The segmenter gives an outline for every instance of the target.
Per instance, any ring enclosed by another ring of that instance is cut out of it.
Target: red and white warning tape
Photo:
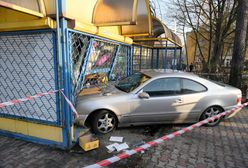
[[[6,107],[12,105],[19,104],[19,103],[35,99],[36,98],[37,98],[47,95],[53,94],[59,92],[61,93],[70,107],[71,109],[74,113],[76,118],[78,117],[78,114],[76,110],[71,102],[65,95],[62,90],[53,90],[55,91],[51,91],[44,93],[39,93],[35,95],[26,97],[27,98],[24,98],[13,100],[6,102],[0,103],[0,108]]]
[[[61,89],[60,91],[61,93],[64,97],[66,101],[70,107],[73,112],[75,116],[75,118],[78,118],[79,117],[78,113],[75,108],[71,102],[65,95]]]
[[[24,98],[13,100],[6,102],[0,103],[0,108],[1,108],[12,105],[19,104],[19,103],[35,99],[36,98],[37,98],[47,95],[53,94],[57,92],[59,92],[59,90],[53,90],[55,91],[51,91],[44,93],[39,93],[35,95],[26,97],[27,98]]]
[[[162,143],[163,142],[171,139],[185,133],[190,131],[205,124],[215,120],[215,119],[219,119],[219,118],[230,114],[241,108],[242,108],[248,105],[248,102],[245,103],[225,112],[219,114],[215,116],[208,118],[190,126],[182,129],[178,131],[172,133],[159,138],[153,141],[151,141],[143,145],[132,149],[119,154],[110,158],[103,160],[92,165],[87,166],[84,168],[99,168],[109,166],[109,165],[126,158],[131,156],[132,155],[150,148]]]

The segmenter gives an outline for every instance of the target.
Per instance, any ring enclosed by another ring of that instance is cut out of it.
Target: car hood
[[[118,95],[127,94],[127,93],[120,90],[116,88],[114,84],[110,84],[112,85],[108,85],[106,88],[102,89],[102,93],[98,94],[94,94],[88,95],[80,96],[77,98],[77,102],[87,101],[91,101],[100,99],[104,99],[110,97],[112,97]]]

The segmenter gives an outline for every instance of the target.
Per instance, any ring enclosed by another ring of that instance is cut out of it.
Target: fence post
[[[175,44],[174,52],[173,65],[173,70],[177,69],[176,68],[176,60],[177,54],[176,56],[177,52],[177,49]]]
[[[118,58],[119,53],[120,49],[120,45],[118,45],[117,49],[116,49],[112,64],[110,67],[110,70],[108,75],[108,79],[112,80],[110,79],[111,77],[111,75],[113,71],[115,65]]]
[[[68,66],[69,66],[67,50],[68,50],[66,40],[68,40],[66,37],[67,33],[66,32],[67,26],[67,22],[65,18],[59,18],[60,14],[62,14],[65,10],[65,0],[56,0],[56,11],[57,31],[57,51],[59,63],[60,73],[60,88],[64,88],[64,94],[69,98],[71,98],[70,77],[70,73],[68,70]],[[72,146],[72,135],[71,131],[72,119],[72,113],[69,107],[69,106],[61,96],[60,101],[61,99],[61,105],[62,115],[61,119],[63,120],[61,122],[62,126],[63,146],[68,149]]]
[[[157,47],[157,54],[156,67],[158,70],[159,66],[159,49]]]
[[[168,41],[166,41],[165,53],[164,60],[164,69],[167,69],[167,53]]]
[[[182,69],[182,48],[180,48],[180,60],[179,65],[181,71]]]
[[[132,53],[132,47],[128,47],[127,50],[127,64],[128,62],[127,71],[127,76],[131,75],[132,73],[132,63],[133,65],[132,60],[132,55],[133,51]]]
[[[154,59],[153,61],[154,57],[154,49],[152,47],[151,51],[152,49],[151,56],[151,69],[153,69]]]
[[[140,58],[139,70],[141,70],[142,60],[142,46],[140,46],[140,56],[139,60]]]

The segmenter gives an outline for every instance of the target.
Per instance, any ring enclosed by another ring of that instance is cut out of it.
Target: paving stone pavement
[[[226,168],[248,168],[248,109],[244,109],[232,118],[220,123],[220,125],[215,127],[201,127],[174,139],[166,142],[141,154],[136,154],[127,159],[121,161],[110,166],[111,167],[159,168]],[[98,150],[94,150],[86,153],[70,152],[52,148],[48,146],[31,143],[2,136],[0,136],[0,168],[8,168],[39,167],[44,168],[56,167],[75,168],[89,165],[113,155],[107,153],[104,147]],[[139,140],[149,141],[187,126],[188,125],[163,125],[156,130],[155,135],[151,136],[148,135],[144,136],[140,130],[145,129],[142,127],[117,129],[116,132],[118,135],[135,137]],[[109,137],[100,138],[101,141],[108,139]],[[104,142],[100,144],[104,146]]]

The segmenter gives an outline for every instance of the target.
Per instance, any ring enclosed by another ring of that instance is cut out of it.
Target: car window
[[[205,87],[201,84],[197,82],[187,79],[182,79],[182,92],[183,94],[194,93],[202,92],[207,90],[206,87]]]
[[[153,81],[148,84],[143,88],[143,92],[147,92],[151,97],[162,96],[166,96],[180,94],[181,87],[180,86],[180,79],[178,78],[161,78],[163,79],[158,79]]]
[[[116,88],[125,92],[130,92],[132,91],[145,82],[151,78],[141,73],[135,73],[130,76],[126,77],[126,78],[119,81],[118,84],[115,85]]]

